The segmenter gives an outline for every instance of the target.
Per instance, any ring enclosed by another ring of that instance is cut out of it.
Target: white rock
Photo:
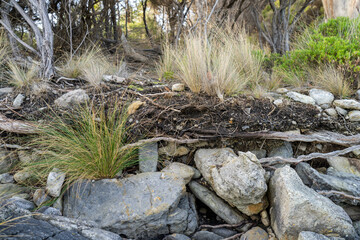
[[[60,107],[66,108],[70,107],[74,105],[78,105],[82,103],[84,103],[89,100],[89,96],[87,95],[85,90],[81,89],[77,89],[69,92],[63,95],[57,99],[55,100],[55,104]]]
[[[336,106],[335,108],[339,115],[346,116],[347,115],[347,111],[344,109]]]
[[[114,75],[103,75],[103,81],[110,82],[121,83],[123,83],[127,80],[123,77],[121,77]]]
[[[273,104],[279,107],[280,106],[282,106],[284,104],[282,99],[278,99],[274,100]]]
[[[296,92],[289,92],[288,91],[287,96],[295,101],[296,101],[306,104],[310,104],[315,105],[315,100],[313,98],[306,95],[301,94]]]
[[[312,97],[318,105],[323,106],[329,107],[332,103],[334,99],[334,95],[331,93],[330,92],[318,89],[311,89],[309,92],[310,97]]]
[[[60,195],[62,186],[64,182],[65,178],[65,173],[60,172],[58,169],[53,169],[52,172],[50,172],[48,176],[47,181],[46,189],[49,195],[54,197],[58,197]]]
[[[172,91],[176,92],[180,92],[185,90],[185,85],[181,83],[176,83],[178,84],[174,84],[172,87]]]
[[[190,182],[190,181],[193,177],[195,173],[195,169],[192,167],[178,162],[174,162],[172,163],[160,171],[162,172],[171,173],[176,175],[184,179],[185,183],[186,184]]]
[[[13,92],[13,88],[7,87],[3,88],[0,88],[0,97],[1,97],[10,93]]]
[[[327,108],[329,109],[325,109],[325,112],[330,116],[334,118],[337,118],[338,116],[338,115],[337,111],[333,108]]]
[[[14,99],[13,103],[13,107],[17,108],[21,106],[25,98],[26,97],[22,94],[18,94],[16,98]]]
[[[360,160],[356,159],[349,159],[345,157],[335,156],[333,157],[329,157],[327,160],[327,161],[331,167],[333,167],[336,171],[345,173],[349,173],[357,176],[360,177]]]
[[[356,110],[352,110],[354,111],[350,111],[348,114],[349,120],[353,122],[357,122],[360,121],[360,111]]]
[[[288,89],[284,88],[279,88],[275,91],[278,93],[283,94],[288,92]]]
[[[263,199],[267,189],[265,177],[265,172],[255,155],[250,152],[244,153],[240,151],[238,157],[230,148],[224,148],[222,149],[200,149],[196,151],[194,159],[198,169],[206,180],[212,187],[217,194],[231,205],[235,206],[237,208],[242,212],[248,215],[259,214],[267,205],[267,201]]]
[[[347,99],[343,100],[336,100],[332,103],[336,106],[344,109],[353,110],[360,110],[360,102],[357,101],[352,99]]]

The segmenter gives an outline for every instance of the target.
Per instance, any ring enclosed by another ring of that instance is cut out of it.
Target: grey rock
[[[4,174],[0,174],[0,183],[3,184],[10,183],[14,183],[14,179],[13,176],[8,173],[2,173]]]
[[[279,107],[283,105],[284,103],[283,99],[277,99],[275,100],[274,100],[273,104]]]
[[[27,210],[31,211],[32,210],[35,208],[35,205],[31,202],[27,200],[20,198],[16,197],[12,197],[5,201],[8,203],[10,203],[16,205],[16,207]]]
[[[315,100],[316,104],[322,106],[327,107],[331,106],[332,103],[334,99],[334,95],[331,93],[330,92],[318,89],[311,89],[309,92],[309,96],[313,98]]]
[[[85,90],[81,89],[76,89],[78,90],[73,90],[63,95],[57,99],[56,99],[54,103],[58,106],[64,108],[69,108],[69,107],[78,105],[86,102],[89,100],[89,96],[87,95]]]
[[[266,231],[259,227],[254,227],[241,236],[240,240],[268,240],[269,238],[268,233]]]
[[[0,88],[0,97],[2,97],[12,92],[13,92],[13,88],[9,87],[4,87],[6,88]]]
[[[53,197],[57,197],[59,196],[61,192],[62,186],[65,180],[65,173],[62,172],[57,169],[53,169],[49,174],[47,180],[46,189],[49,195]]]
[[[28,172],[24,170],[21,171],[17,172],[16,172],[13,177],[16,182],[19,183],[23,183],[31,177],[31,176],[30,172]]]
[[[267,153],[268,152],[264,149],[253,149],[255,150],[250,150],[250,152],[254,154],[258,159],[265,158]]]
[[[344,109],[336,106],[335,108],[339,115],[344,116],[348,115],[347,114],[347,110]]]
[[[18,160],[15,156],[13,152],[7,150],[2,148],[0,148],[0,174],[9,172],[15,165],[18,161]]]
[[[333,157],[329,157],[327,160],[327,161],[332,168],[334,168],[334,170],[345,173],[353,174],[359,177],[360,177],[360,159],[350,159],[345,157],[335,156]]]
[[[351,111],[348,113],[349,121],[354,122],[359,122],[360,120],[360,111],[358,110],[354,110],[352,111]]]
[[[13,103],[13,107],[17,108],[21,106],[22,105],[25,98],[26,97],[22,94],[18,94],[16,98],[14,99]]]
[[[163,169],[162,168],[161,172],[170,173],[174,174],[184,179],[185,184],[187,184],[193,177],[195,173],[194,168],[184,164],[178,162],[174,162],[172,163]]]
[[[193,179],[198,179],[202,176],[200,171],[198,169],[194,168],[194,172]]]
[[[156,172],[157,168],[158,160],[158,144],[159,143],[155,142],[153,143],[147,144],[139,148],[139,168],[141,172]]]
[[[337,118],[338,116],[338,115],[337,111],[333,108],[327,108],[329,109],[325,109],[325,112],[330,116],[334,118]]]
[[[63,199],[60,197],[54,202],[53,207],[57,209],[61,212],[63,211]]]
[[[344,238],[332,237],[328,237],[321,234],[316,233],[307,231],[304,231],[299,234],[298,240],[345,240]]]
[[[34,203],[37,205],[35,206],[39,206],[46,202],[50,200],[50,198],[44,189],[38,189],[34,192],[33,199]]]
[[[315,105],[315,100],[313,98],[306,95],[301,94],[296,92],[289,92],[288,91],[287,96],[295,101],[300,102],[306,104],[310,104]]]
[[[103,75],[103,81],[107,82],[111,82],[118,83],[120,84],[125,82],[127,80],[123,77],[122,77],[114,75]]]
[[[29,193],[30,191],[30,189],[11,183],[7,183],[9,184],[0,184],[0,201],[6,199],[25,193]]]
[[[275,91],[278,93],[283,94],[288,92],[288,89],[284,88],[280,88]]]
[[[292,158],[293,156],[293,150],[291,145],[292,144],[288,142],[284,142],[280,147],[277,147],[270,151],[270,154],[269,152],[268,157],[273,157],[277,156],[285,158]]]
[[[174,234],[166,236],[166,237],[162,239],[164,240],[192,240],[187,236],[182,234],[178,234],[174,233]]]
[[[219,240],[223,239],[223,237],[216,234],[212,232],[206,231],[198,231],[200,232],[196,232],[192,237],[192,240]]]
[[[41,208],[37,210],[37,212],[42,213],[46,215],[53,215],[60,216],[62,215],[60,211],[58,211],[60,210],[52,207],[44,206],[42,207]]]
[[[168,142],[168,143],[166,146],[159,149],[159,154],[162,155],[166,155],[172,157],[178,157],[187,155],[190,151],[187,147],[183,146],[173,142]]]
[[[212,232],[224,238],[227,238],[232,236],[238,233],[237,231],[232,230],[225,228],[216,228],[212,229]]]
[[[271,205],[270,213],[271,217],[271,225],[278,239],[296,240],[300,232],[305,231],[310,231],[325,234],[329,232],[336,233],[347,239],[355,239],[358,237],[352,225],[351,220],[344,210],[325,197],[320,195],[312,189],[304,185],[294,169],[288,166],[276,170],[270,181],[269,189]]]
[[[358,235],[360,236],[360,221],[355,221],[357,222],[353,222],[353,225]]]
[[[342,207],[348,215],[353,221],[359,221],[360,219],[360,209],[358,205],[352,205],[344,203],[338,203],[338,205]]]
[[[332,103],[337,107],[338,107],[349,110],[360,110],[360,102],[357,101],[352,99],[346,99],[342,100],[336,100]]]
[[[179,233],[190,234],[194,232],[197,227],[197,217],[195,207],[195,201],[193,197],[185,192],[185,185],[183,179],[173,174],[156,172],[154,173],[143,173],[123,179],[107,179],[91,182],[84,181],[75,183],[67,192],[64,199],[64,216],[75,218],[82,220],[88,220],[96,222],[101,227],[118,234],[123,234],[129,238],[148,239],[156,237],[164,234]]]
[[[216,214],[222,219],[229,224],[237,224],[246,219],[239,213],[234,209],[226,203],[214,193],[209,190],[205,187],[195,181],[191,181],[189,184],[189,187],[193,194],[201,201],[206,205]]]
[[[97,228],[88,228],[90,229],[85,229],[81,230],[81,234],[85,237],[86,237],[92,240],[122,240],[122,238],[117,234]]]
[[[249,216],[260,212],[267,207],[267,201],[263,199],[267,191],[267,184],[264,176],[265,172],[255,155],[250,152],[244,153],[240,151],[238,157],[230,148],[225,148],[223,149],[200,149],[196,151],[194,159],[197,167],[207,181],[212,187],[218,196],[219,196],[242,212]]]

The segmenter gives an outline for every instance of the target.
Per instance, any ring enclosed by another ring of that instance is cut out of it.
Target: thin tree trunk
[[[126,37],[125,36],[124,32],[120,29],[121,33],[121,42],[124,49],[126,55],[132,58],[137,61],[144,62],[148,60],[146,57],[138,53],[132,48],[128,42]]]
[[[146,33],[147,37],[148,37],[150,42],[153,47],[154,45],[153,40],[150,32],[148,28],[146,17],[147,5],[147,1],[149,0],[142,1],[143,9],[143,20]]]

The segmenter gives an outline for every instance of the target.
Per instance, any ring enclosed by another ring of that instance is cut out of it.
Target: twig
[[[249,221],[244,220],[246,221],[241,221],[240,223],[236,224],[228,224],[212,225],[201,225],[200,228],[209,228],[213,229],[224,228],[235,228],[239,227],[248,222]]]
[[[341,192],[339,191],[332,190],[328,191],[317,191],[318,194],[328,197],[328,198],[335,195],[336,196],[346,199],[358,201],[360,201],[360,197],[358,197]]]
[[[241,236],[243,235],[243,233],[240,233],[236,234],[230,237],[222,239],[225,240],[231,240],[236,239]]]
[[[69,78],[62,76],[63,77],[59,77],[56,81],[56,83],[57,83],[62,80],[71,81],[77,81],[80,79],[73,78]]]

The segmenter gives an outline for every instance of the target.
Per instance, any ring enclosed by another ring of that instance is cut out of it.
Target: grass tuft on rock
[[[80,107],[77,114],[67,114],[62,118],[56,117],[53,122],[42,128],[41,134],[33,141],[33,145],[42,150],[44,154],[42,160],[31,164],[28,167],[32,173],[37,175],[38,178],[46,178],[47,174],[54,168],[58,168],[62,172],[66,173],[68,183],[72,182],[78,179],[92,179],[113,178],[125,168],[136,164],[138,160],[136,147],[124,149],[121,148],[129,142],[129,138],[127,133],[129,129],[126,125],[127,117],[127,112],[116,104],[112,109],[88,107]]]

